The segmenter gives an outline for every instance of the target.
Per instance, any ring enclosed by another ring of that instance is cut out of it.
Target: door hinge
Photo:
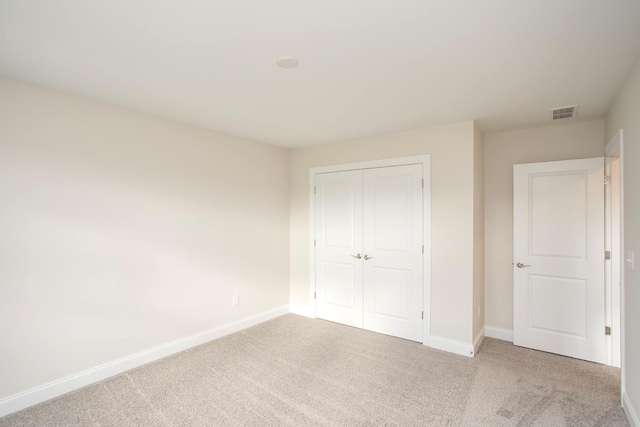
[[[422,320],[424,320],[424,311],[422,311]]]
[[[316,194],[316,186],[314,186],[314,194]]]
[[[605,260],[611,260],[611,251],[605,251]]]
[[[421,180],[422,184],[421,183],[422,187],[423,189],[424,187],[424,179]]]
[[[422,254],[424,254],[424,245],[422,245]]]
[[[316,239],[314,239],[314,248],[316,245]]]
[[[314,299],[316,299],[316,293],[314,290]]]
[[[606,185],[610,185],[611,183],[611,176],[606,176],[605,174],[604,179],[604,183],[605,187]]]
[[[605,326],[605,334],[606,336],[610,336],[611,334],[611,327],[609,326]]]

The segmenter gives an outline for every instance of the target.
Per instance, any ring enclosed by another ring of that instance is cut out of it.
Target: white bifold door
[[[422,342],[423,290],[423,214],[422,165],[408,165],[316,174],[316,260],[316,314],[319,318],[416,341]]]
[[[514,344],[601,363],[605,363],[605,331],[604,302],[605,294],[604,271],[605,254],[604,237],[604,158],[587,159],[514,165]]]

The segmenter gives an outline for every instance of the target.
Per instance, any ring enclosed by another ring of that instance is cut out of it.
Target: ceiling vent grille
[[[578,105],[555,108],[551,110],[552,114],[552,120],[566,119],[575,117],[577,111]]]

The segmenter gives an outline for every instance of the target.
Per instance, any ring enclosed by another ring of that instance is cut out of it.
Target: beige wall
[[[474,122],[465,122],[346,142],[292,150],[291,161],[291,304],[308,308],[310,304],[309,250],[310,234],[309,189],[309,168],[346,163],[423,154],[431,154],[431,267],[431,335],[469,344],[473,341],[472,321],[474,254],[473,244],[474,228],[473,214],[474,210],[474,153],[473,149]]]
[[[602,157],[604,145],[604,120],[594,120],[564,125],[489,134],[485,135],[485,173],[485,324],[487,328],[498,328],[513,331],[512,255],[513,251],[513,165],[516,164],[596,157]]]
[[[473,314],[473,336],[474,340],[483,333],[484,323],[484,265],[485,261],[484,250],[485,239],[484,234],[485,223],[484,212],[484,137],[476,125],[474,128],[474,184],[474,236],[473,240],[474,256],[473,302],[472,306]]]
[[[624,318],[625,322],[623,360],[623,393],[635,412],[636,422],[640,416],[640,253],[640,177],[640,60],[619,92],[606,119],[606,133],[607,141],[614,136],[619,129],[623,129],[624,137],[623,158],[624,202],[624,239],[625,251],[634,251],[636,260],[635,271],[625,266],[624,273]]]
[[[0,398],[139,352],[144,350],[289,303],[289,156],[286,150],[172,122],[5,80],[0,78],[0,341]],[[240,294],[240,306],[232,307],[233,294]]]

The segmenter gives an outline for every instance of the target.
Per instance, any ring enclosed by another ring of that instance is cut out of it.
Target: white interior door
[[[514,344],[601,363],[605,363],[604,262],[604,158],[514,165]]]
[[[363,178],[364,250],[363,266],[364,270],[364,328],[370,330],[422,342],[422,293],[423,289],[422,276],[423,267],[422,262],[422,165],[408,165],[365,170]]]
[[[422,342],[423,268],[422,246],[423,235],[422,164],[317,174],[316,178],[315,249],[316,293],[316,316],[331,321]]]
[[[362,170],[319,174],[316,178],[316,313],[317,317],[356,327],[363,327],[362,306],[363,301],[362,283]]]

